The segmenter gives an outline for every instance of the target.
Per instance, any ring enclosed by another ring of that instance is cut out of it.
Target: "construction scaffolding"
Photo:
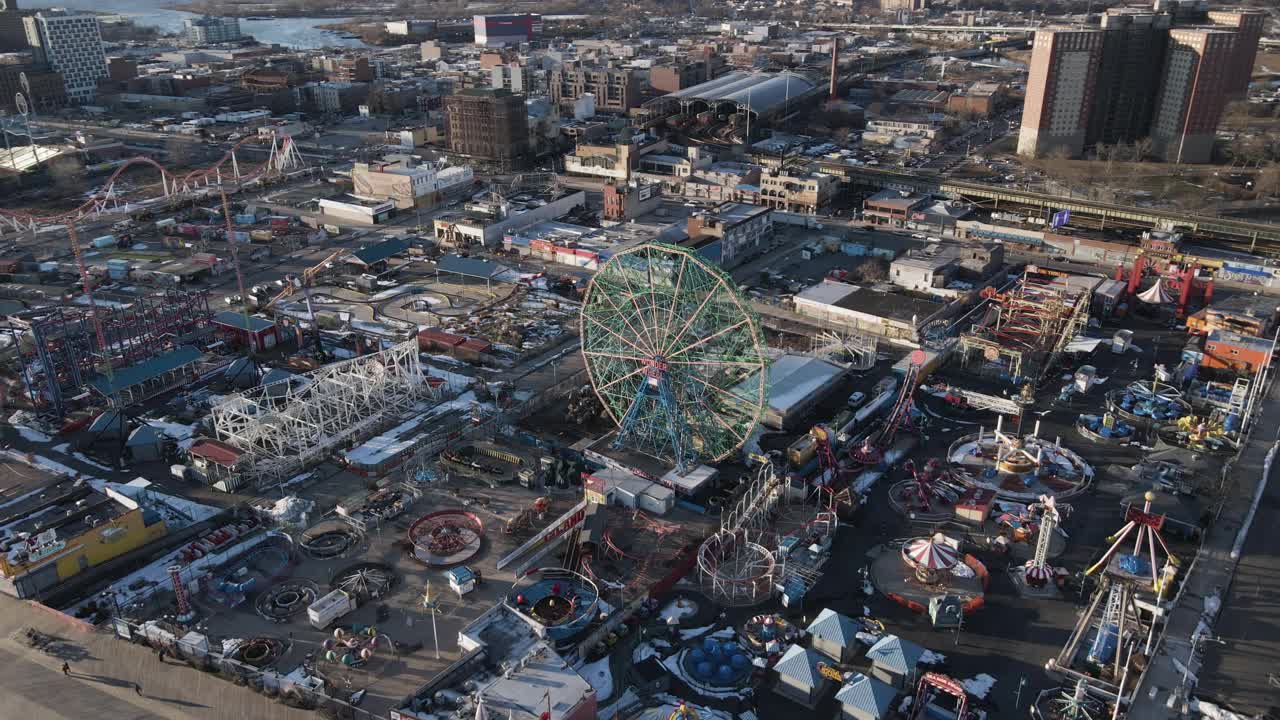
[[[436,394],[426,381],[418,357],[418,347],[416,338],[383,351],[339,363],[226,398],[211,409],[217,438],[251,454],[250,480],[267,487],[282,481],[294,472],[318,460],[332,450],[372,430],[385,421],[409,412],[421,400]]]
[[[36,405],[47,409],[60,419],[66,416],[68,399],[82,393],[90,381],[100,376],[108,361],[114,370],[131,366],[187,344],[199,344],[212,332],[207,293],[169,291],[164,294],[140,297],[127,307],[115,304],[96,307],[103,335],[98,335],[92,313],[85,309],[57,307],[49,314],[31,323],[32,347],[22,354],[24,369]]]
[[[1023,378],[1037,380],[1054,365],[1068,344],[1087,324],[1091,293],[1055,277],[1047,279],[1025,272],[1023,276],[1008,292],[998,292],[990,287],[982,292],[989,306],[985,316],[959,337],[961,364],[967,369],[974,358],[980,358],[984,369],[993,370],[1016,381]]]

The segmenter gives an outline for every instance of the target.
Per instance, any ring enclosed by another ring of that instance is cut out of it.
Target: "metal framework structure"
[[[112,368],[120,368],[140,362],[186,343],[197,341],[211,332],[207,293],[168,291],[163,294],[140,297],[129,307],[95,305],[85,310],[56,306],[51,313],[31,323],[32,350],[23,354],[24,372],[33,393],[39,392],[57,418],[65,417],[68,393],[74,394],[105,370],[108,357]],[[103,347],[111,349],[109,354],[103,352]]]
[[[591,383],[604,408],[619,426],[615,447],[627,447],[674,463],[681,472],[700,462],[720,461],[742,445],[756,426],[766,407],[767,364],[757,320],[739,293],[731,278],[687,248],[661,244],[644,244],[617,253],[596,274],[588,287],[580,317],[582,348]]]
[[[332,364],[312,372],[228,397],[211,409],[217,437],[252,454],[251,472],[259,483],[280,482],[292,471],[314,462],[333,449],[370,430],[386,419],[408,412],[421,399],[435,394],[426,381],[418,359],[418,348],[416,338],[374,354]]]
[[[131,213],[156,207],[181,198],[203,197],[223,187],[224,183],[238,190],[251,183],[275,177],[294,175],[309,169],[291,137],[272,134],[267,140],[270,148],[266,159],[257,164],[242,165],[236,152],[249,143],[258,144],[263,138],[252,136],[238,142],[212,165],[179,174],[174,173],[150,157],[138,156],[124,161],[94,195],[70,210],[47,215],[39,215],[21,210],[0,208],[0,223],[16,231],[35,231],[44,226],[75,223],[96,219],[104,215]],[[125,171],[139,165],[153,167],[159,173],[159,182],[145,186],[131,198],[117,185],[117,181]]]
[[[901,386],[899,397],[882,424],[875,430],[868,434],[862,443],[853,445],[849,452],[850,457],[857,462],[866,465],[879,463],[883,457],[884,451],[891,446],[900,429],[913,427],[914,393],[918,384],[919,374],[926,359],[923,351],[917,350],[911,354],[907,371]]]
[[[772,593],[771,585],[776,568],[774,555],[762,540],[774,511],[784,499],[785,485],[770,463],[762,463],[749,481],[745,491],[731,508],[722,510],[720,530],[707,539],[699,548],[697,562],[700,577],[714,599],[728,606],[750,605],[767,599]]]
[[[1026,272],[1009,292],[998,292],[989,287],[982,294],[991,302],[987,320],[960,336],[961,363],[966,368],[976,354],[986,361],[1006,363],[1010,378],[1029,377],[1036,379],[1051,367],[1073,337],[1087,326],[1090,295],[1085,292],[1072,292],[1067,288],[1038,278]]]
[[[1172,583],[1178,562],[1159,534],[1166,517],[1150,512],[1155,493],[1147,491],[1142,511],[1131,507],[1126,515],[1126,524],[1113,537],[1113,543],[1096,563],[1084,572],[1088,576],[1104,568],[1103,580],[1059,655],[1050,661],[1047,668],[1073,679],[1087,683],[1103,694],[1124,702],[1130,689],[1127,682],[1132,657],[1135,653],[1151,658],[1157,642],[1157,626],[1162,615],[1157,613],[1145,618],[1138,605],[1139,591],[1153,591],[1155,604],[1162,603],[1164,592]],[[1084,666],[1104,670],[1104,675],[1076,670],[1077,652],[1089,637]],[[1117,552],[1132,532],[1134,539],[1131,554],[1121,556]],[[1149,566],[1143,572],[1140,563],[1134,563],[1135,570],[1126,569],[1125,561],[1144,560],[1144,550]],[[1166,562],[1160,566],[1156,550],[1157,544],[1163,552]]]

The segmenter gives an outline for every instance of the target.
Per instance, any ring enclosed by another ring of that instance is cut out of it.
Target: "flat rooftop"
[[[920,322],[936,313],[944,307],[943,303],[912,295],[881,291],[863,287],[857,287],[854,292],[849,293],[834,304],[838,307],[879,317],[905,322]]]

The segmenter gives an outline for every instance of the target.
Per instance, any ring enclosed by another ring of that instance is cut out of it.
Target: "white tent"
[[[1145,303],[1152,304],[1165,304],[1174,301],[1174,294],[1163,284],[1163,278],[1161,278],[1150,288],[1138,294],[1136,298]]]

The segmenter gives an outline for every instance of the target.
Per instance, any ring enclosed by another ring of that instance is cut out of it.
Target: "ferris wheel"
[[[600,268],[587,289],[580,320],[583,355],[591,383],[607,412],[619,426],[614,446],[634,449],[675,463],[682,472],[700,461],[712,462],[722,459],[744,444],[767,406],[767,363],[757,321],[729,277],[689,249],[663,244],[644,244],[617,253]]]

